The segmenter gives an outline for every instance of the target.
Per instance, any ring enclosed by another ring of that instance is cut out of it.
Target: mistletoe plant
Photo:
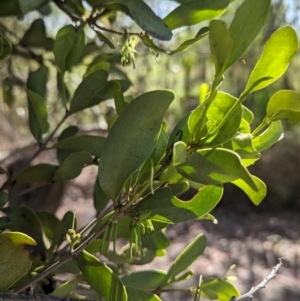
[[[12,44],[3,34],[0,39],[0,57],[10,61],[9,55],[21,55],[17,47],[22,44],[32,54],[36,46],[53,53],[57,77],[57,88],[66,114],[54,130],[50,133],[45,98],[48,75],[43,54],[30,57],[41,64],[39,70],[29,73],[26,90],[28,101],[30,131],[40,146],[32,159],[47,149],[57,149],[58,165],[42,163],[28,167],[15,176],[9,177],[1,190],[1,207],[7,202],[9,189],[16,183],[51,183],[70,180],[78,176],[86,165],[98,165],[98,175],[94,187],[94,201],[97,217],[83,229],[77,231],[74,213],[68,211],[60,221],[51,212],[35,212],[27,207],[2,207],[5,217],[0,217],[0,228],[5,231],[0,234],[0,291],[21,292],[33,284],[39,284],[54,273],[70,272],[75,278],[56,288],[52,294],[56,296],[70,296],[80,282],[86,282],[97,294],[99,299],[112,301],[161,300],[160,295],[172,284],[186,279],[194,273],[187,269],[206,249],[206,237],[201,233],[178,256],[167,271],[153,270],[130,272],[130,265],[150,263],[156,256],[162,256],[170,243],[164,230],[168,225],[203,219],[215,220],[210,213],[223,196],[223,183],[232,183],[244,191],[255,205],[259,205],[267,193],[263,181],[251,174],[247,168],[261,158],[261,153],[283,137],[281,120],[287,120],[294,126],[300,119],[300,94],[289,90],[278,91],[268,101],[265,117],[256,129],[252,127],[253,113],[243,104],[249,94],[267,87],[283,75],[298,49],[298,40],[295,30],[289,26],[281,27],[270,36],[240,95],[232,95],[220,90],[226,71],[239,59],[263,27],[268,15],[270,0],[243,0],[229,27],[224,21],[214,19],[222,14],[230,4],[230,0],[183,2],[162,21],[143,1],[107,1],[87,0],[93,9],[89,16],[80,1],[56,1],[56,5],[76,22],[77,26],[69,24],[59,29],[55,41],[46,37],[43,19],[35,20],[18,44]],[[146,92],[134,98],[124,95],[130,84],[126,79],[112,79],[110,75],[116,65],[111,55],[101,54],[88,65],[80,83],[71,97],[66,82],[66,74],[81,61],[88,46],[85,41],[85,30],[88,25],[95,30],[99,38],[110,47],[115,47],[110,37],[104,36],[103,31],[114,35],[123,34],[122,63],[134,62],[135,51],[130,39],[134,35],[153,51],[175,54],[208,35],[215,72],[210,88],[206,90],[207,85],[201,85],[200,105],[179,120],[173,131],[165,127],[164,116],[175,96],[171,90],[157,90]],[[62,131],[50,148],[49,145],[67,118],[108,99],[114,99],[116,113],[110,123],[108,136],[77,135],[78,128],[72,126]],[[201,278],[198,287],[190,288],[198,301],[200,294],[211,300],[227,301],[240,294],[236,287],[224,278]],[[196,24],[211,19],[208,27],[201,28],[195,38],[186,41],[173,51],[160,48],[149,35],[162,40],[171,40],[173,28]],[[100,26],[97,21],[114,11],[121,11],[131,17],[145,32],[141,33],[121,32]],[[28,7],[20,0],[17,7],[2,6],[7,15],[25,13],[39,5]],[[30,258],[24,244],[35,245],[35,240],[44,252],[44,258],[36,260]],[[198,191],[190,201],[182,201],[178,196],[191,186]],[[0,172],[5,174],[6,170],[1,167]]]

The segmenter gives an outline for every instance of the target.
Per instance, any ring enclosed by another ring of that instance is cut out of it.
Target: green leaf
[[[0,233],[0,246],[1,244],[0,251],[0,290],[3,291],[7,290],[10,287],[22,277],[26,275],[29,271],[32,263],[29,255],[29,251],[21,244],[17,244],[10,239],[5,233]]]
[[[26,90],[28,100],[29,120],[30,129],[32,134],[37,141],[40,142],[42,138],[42,135],[48,131],[49,127],[49,126],[47,119],[48,117],[47,108],[44,100],[41,96],[34,92],[30,90]]]
[[[157,231],[149,235],[142,237],[142,244],[143,248],[151,249],[155,250],[160,249],[165,249],[170,246],[170,241],[167,236],[166,237],[165,231],[161,230],[162,231]]]
[[[46,93],[46,86],[48,78],[48,73],[46,68],[44,67],[39,67],[36,71],[32,72],[30,72],[27,81],[27,89],[33,92],[34,92],[40,96],[44,99],[45,99]]]
[[[254,181],[257,188],[257,191],[253,190],[247,183],[240,179],[231,182],[237,186],[245,192],[250,199],[255,205],[259,205],[261,202],[265,197],[267,192],[265,183],[261,180],[258,178],[254,176],[252,176],[253,181]]]
[[[1,35],[0,34],[1,46],[0,60],[4,60],[11,55],[12,49],[12,47],[10,43],[6,38]],[[0,14],[1,17],[1,12]],[[0,10],[1,11],[1,7]]]
[[[2,0],[0,6],[0,16],[19,16],[28,12],[32,10],[34,10],[40,7],[49,0]]]
[[[74,292],[77,287],[78,283],[78,280],[76,279],[68,281],[67,281],[63,283],[54,290],[51,294],[52,296],[61,297],[65,297],[69,295],[70,293]]]
[[[139,288],[135,287],[126,286],[126,290],[128,295],[128,300],[133,301],[162,301],[156,294],[146,291],[143,290]]]
[[[36,213],[42,224],[42,226],[43,230],[49,239],[53,241],[55,237],[57,234],[57,229],[60,225],[61,221],[56,217],[54,213],[47,211],[36,211]]]
[[[49,182],[52,178],[54,174],[58,167],[59,166],[47,164],[41,163],[43,164],[38,164],[34,166],[31,166],[27,168],[20,172],[20,173],[16,178],[16,183],[20,184],[23,183],[42,183]]]
[[[99,261],[97,258],[85,251],[84,251],[77,256],[77,262],[85,280],[97,294],[101,300],[103,298],[109,301],[127,301],[127,295],[125,287],[120,279],[117,275],[113,273],[111,269],[107,267],[107,265]]]
[[[235,138],[224,144],[224,148],[225,147],[232,150],[238,154],[239,155],[244,166],[248,166],[252,164],[259,159],[260,159],[261,155],[258,151],[254,148],[251,134],[239,133],[238,133]]]
[[[78,63],[83,51],[85,44],[84,22],[76,30],[76,35],[75,33],[74,39],[71,50],[70,50],[65,61],[65,68],[66,70],[70,70],[70,68]]]
[[[293,126],[300,121],[300,94],[290,90],[282,90],[275,93],[271,98],[268,103],[267,108],[267,113],[266,115],[270,120],[275,121],[281,119],[285,119],[289,121]]]
[[[170,279],[172,281],[173,279],[174,281],[176,276],[190,266],[193,262],[199,258],[199,257],[204,251],[206,247],[207,241],[206,236],[203,234],[199,234],[178,256],[174,261],[171,267],[169,268],[165,281]]]
[[[269,9],[271,0],[245,0],[238,9],[231,24],[229,28],[229,32],[232,42],[232,50],[225,67],[223,69],[224,71],[234,63],[238,59],[239,59],[249,46],[260,31],[265,23],[268,16]]]
[[[248,108],[242,105],[243,111],[243,119],[245,119],[249,125],[250,124],[251,124],[254,118],[254,115],[252,111]]]
[[[32,47],[45,47],[46,39],[47,39],[46,34],[46,30],[44,22],[42,19],[37,19],[32,22],[32,23],[30,27],[25,33],[23,37],[20,42],[23,46],[24,45]]]
[[[105,194],[100,185],[98,177],[97,176],[94,186],[93,194],[94,198],[93,197],[94,205],[95,210],[96,208],[97,213],[100,213],[107,205],[110,200],[110,198]]]
[[[122,1],[124,5],[126,5],[130,12],[131,16],[138,25],[145,31],[154,37],[161,40],[167,41],[171,40],[172,36],[172,32],[169,28],[165,23],[165,22],[158,17],[147,4],[140,0],[125,0],[127,1]]]
[[[194,197],[189,201],[183,201],[172,195],[170,188],[163,188],[155,191],[155,193],[148,196],[144,199],[133,209],[132,214],[139,214],[141,219],[149,219],[160,222],[167,223],[179,223],[198,219],[212,210],[220,200],[223,192],[223,188],[219,186],[213,186],[211,185],[202,187]]]
[[[64,72],[67,68],[66,64],[67,58],[69,54],[72,50],[76,36],[76,31],[74,26],[72,25],[66,25],[58,31],[55,41],[53,49],[54,54],[56,62],[61,72]]]
[[[93,106],[99,103],[99,100],[96,95],[104,89],[107,82],[108,73],[102,69],[97,71],[93,72],[86,76],[76,90],[72,99],[70,109],[70,114],[72,114],[82,110]]]
[[[64,81],[64,73],[57,71],[57,87],[58,93],[62,101],[63,106],[66,108],[67,108],[67,104],[69,103],[70,97],[70,93],[67,87],[67,86]]]
[[[8,194],[6,192],[0,191],[0,208],[1,210],[6,203],[7,203],[8,199]]]
[[[253,146],[254,146],[256,150],[260,152],[269,148],[274,144],[279,141],[283,138],[283,130],[282,126],[281,121],[277,120],[279,121],[272,122],[266,130],[261,134],[259,136],[255,136],[253,139]]]
[[[52,181],[64,181],[72,179],[77,177],[81,172],[83,167],[92,163],[93,161],[92,157],[86,152],[74,152],[69,155],[56,170],[53,176]]]
[[[220,301],[227,301],[231,299],[231,298],[235,296],[236,297],[240,296],[240,294],[236,287],[226,280],[220,279],[214,279],[210,280],[205,280],[202,285],[201,288],[201,294],[202,294],[209,299],[212,300],[218,299]]]
[[[213,20],[210,22],[209,29],[210,29],[209,34],[210,48],[212,57],[215,67],[215,74],[217,75],[222,74],[224,67],[225,69],[225,64],[230,54],[232,42],[225,22],[220,20]]]
[[[261,89],[269,85],[275,81],[284,74],[288,67],[290,62],[297,52],[298,50],[298,40],[297,35],[295,31],[292,27],[288,26],[284,26],[275,31],[271,36],[266,43],[262,54],[252,71],[245,89],[243,93],[244,95]]]
[[[235,152],[222,148],[209,148],[205,149],[201,149],[188,155],[186,161],[176,167],[177,171],[183,176],[192,181],[203,184],[208,184],[227,183],[241,178],[242,179],[255,190],[257,190],[254,181],[253,181],[249,172],[242,164],[240,157]]]
[[[126,287],[134,287],[139,288],[145,290],[155,290],[160,284],[162,280],[166,277],[166,273],[165,271],[157,270],[144,270],[142,271],[132,272],[132,273],[125,275],[122,277],[122,281]]]
[[[66,138],[59,141],[52,147],[54,148],[63,150],[67,150],[73,152],[81,151],[86,152],[90,154],[99,158],[101,155],[102,149],[103,149],[106,138],[97,136],[85,135],[81,135],[79,136],[75,136]]]
[[[58,143],[63,140],[67,139],[67,138],[75,136],[79,130],[80,129],[76,126],[70,126],[64,130],[63,131],[58,138]],[[64,160],[73,152],[69,150],[59,149],[57,149],[57,159],[60,165],[61,165]]]
[[[136,171],[152,152],[158,138],[164,114],[174,98],[174,94],[170,91],[164,90],[157,90],[140,95],[128,105],[121,116],[117,119],[112,128],[103,149],[99,166],[99,177],[100,185],[105,193],[115,201],[128,177],[135,171]]]
[[[192,0],[182,4],[176,8],[165,17],[164,20],[171,30],[184,26],[188,26],[197,24],[204,21],[216,18],[224,13],[228,6],[231,0],[221,0],[217,1],[205,0],[200,1],[198,0]]]
[[[117,114],[120,116],[125,109],[127,107],[128,103],[126,103],[123,93],[120,91],[115,91],[114,96],[114,100]]]
[[[2,235],[10,239],[14,244],[19,245],[25,245],[36,246],[37,244],[35,240],[31,237],[26,234],[25,234],[21,232],[6,232],[2,233]]]

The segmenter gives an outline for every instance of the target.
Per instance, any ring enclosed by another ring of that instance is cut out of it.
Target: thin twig
[[[232,301],[250,301],[253,299],[253,295],[258,291],[266,287],[267,283],[275,277],[279,269],[283,264],[283,258],[279,258],[279,263],[273,268],[271,272],[261,283],[256,286],[252,287],[250,291],[247,293],[238,297],[233,297],[229,300]]]

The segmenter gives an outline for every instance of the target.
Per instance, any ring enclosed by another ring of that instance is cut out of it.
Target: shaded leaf
[[[115,49],[115,46],[112,41],[99,31],[96,31],[97,36],[101,42],[102,42],[111,48],[111,49]]]
[[[42,183],[49,182],[52,178],[58,166],[54,165],[47,164],[41,163],[43,164],[38,164],[34,166],[31,166],[27,168],[20,172],[20,173],[16,178],[16,183]]]
[[[166,236],[165,231],[161,230],[162,231],[157,231],[149,235],[142,237],[142,244],[143,248],[151,249],[155,250],[160,249],[165,249],[170,246],[170,241],[168,237]]]
[[[8,199],[8,194],[6,192],[2,191],[0,191],[0,208],[1,210],[6,203],[7,203]]]
[[[10,43],[4,36],[0,35],[1,47],[0,56],[0,60],[4,60],[11,55],[12,49],[12,47]],[[0,12],[1,10],[1,5],[0,7]],[[0,15],[1,17],[1,12]]]
[[[37,141],[40,142],[42,138],[42,135],[48,131],[49,127],[48,121],[47,120],[48,116],[47,109],[44,99],[38,94],[32,91],[28,90],[26,90],[28,100],[29,120],[30,129],[32,134]]]
[[[128,295],[128,300],[133,301],[142,301],[140,300],[147,301],[162,301],[156,294],[146,291],[136,287],[126,286],[126,290]]]
[[[229,28],[229,32],[232,42],[232,50],[225,67],[224,66],[224,71],[233,64],[236,60],[240,58],[260,31],[265,23],[267,19],[269,11],[271,0],[245,0],[241,5],[236,12],[233,20]]]
[[[227,8],[231,0],[222,0],[216,1],[204,0],[200,1],[196,0],[192,0],[182,4],[176,8],[165,17],[164,20],[171,30],[184,26],[194,25],[204,21],[212,19],[217,17],[223,14]]]
[[[98,176],[95,181],[93,193],[94,208],[96,209],[97,213],[100,213],[107,205],[110,200],[110,199],[104,192],[99,183],[99,181]]]
[[[232,42],[225,22],[220,20],[211,20],[209,27],[209,34],[210,48],[212,57],[215,67],[215,74],[218,75],[222,74],[223,69],[228,58],[230,54]]]
[[[68,281],[67,281],[63,283],[54,290],[51,294],[52,296],[61,297],[65,297],[69,295],[70,293],[74,292],[77,287],[78,283],[78,280],[76,279]]]
[[[86,152],[74,152],[69,155],[55,171],[54,175],[53,176],[52,181],[64,181],[69,180],[75,178],[80,174],[83,167],[92,163],[93,161],[92,157]]]
[[[44,22],[42,19],[35,19],[31,24],[31,25],[24,35],[20,42],[23,45],[34,47],[44,47],[47,38],[46,35],[46,30]]]
[[[97,71],[93,72],[86,76],[76,90],[73,97],[71,101],[70,110],[70,114],[80,111],[86,108],[91,107],[99,103],[99,100],[97,99],[97,95],[100,91],[104,89],[107,82],[108,73],[102,69]]]
[[[27,89],[34,92],[39,95],[44,99],[45,99],[46,93],[46,86],[48,78],[48,73],[46,68],[44,67],[39,67],[36,71],[32,72],[29,73],[27,81]]]
[[[128,105],[121,116],[117,119],[112,128],[103,149],[99,166],[99,177],[100,185],[105,193],[115,201],[128,177],[136,170],[138,169],[151,153],[156,143],[160,130],[163,117],[166,111],[175,96],[171,91],[163,90],[157,90],[140,95]]]
[[[197,194],[189,201],[183,201],[172,195],[170,188],[163,188],[155,191],[155,193],[148,196],[144,199],[132,210],[132,214],[139,214],[141,219],[149,219],[160,222],[167,223],[179,223],[194,220],[199,218],[211,211],[217,204],[220,200],[223,192],[223,188],[218,186],[214,186],[205,186],[199,190]]]
[[[77,256],[77,262],[85,280],[97,294],[100,299],[104,298],[109,301],[127,301],[127,295],[125,287],[120,279],[117,275],[113,273],[111,269],[107,267],[107,265],[99,261],[97,258],[85,251],[84,251]]]
[[[288,26],[284,26],[275,31],[271,36],[266,43],[262,54],[251,73],[243,94],[251,93],[255,91],[259,90],[269,85],[275,81],[285,73],[291,60],[298,51],[298,40],[297,35],[295,31],[292,27]],[[257,0],[258,2],[261,0]]]
[[[101,155],[102,150],[104,146],[106,139],[105,137],[94,136],[88,135],[80,135],[78,136],[74,136],[63,139],[62,139],[56,143],[53,147],[54,148],[63,150],[67,150],[72,152],[81,151],[86,152],[90,154],[99,158]]]

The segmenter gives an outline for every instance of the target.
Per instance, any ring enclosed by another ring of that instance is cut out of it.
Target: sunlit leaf
[[[250,199],[255,205],[259,205],[265,197],[267,192],[266,186],[264,182],[258,178],[254,176],[252,176],[253,181],[254,181],[256,186],[258,190],[256,191],[251,188],[247,183],[240,179],[231,182],[233,183],[233,184],[237,186],[245,192]]]
[[[257,62],[250,76],[247,84],[243,94],[251,93],[255,91],[259,90],[269,85],[275,81],[282,76],[287,69],[290,62],[298,50],[298,39],[297,35],[295,31],[291,26],[285,26],[280,28],[274,32],[266,43],[263,52],[261,56]],[[257,0],[258,2],[261,0]]]
[[[179,223],[197,219],[211,211],[218,203],[223,193],[223,188],[218,186],[205,186],[199,190],[198,193],[189,201],[183,201],[172,195],[171,190],[168,188],[158,189],[153,195],[149,195],[144,199],[133,209],[132,214],[138,213],[141,218],[150,219],[161,222],[168,223]]]
[[[76,279],[72,279],[74,280],[67,281],[63,283],[54,290],[51,294],[52,296],[61,297],[65,297],[69,295],[71,293],[76,289],[78,284],[78,280]]]
[[[215,1],[205,0],[201,1],[193,0],[182,4],[169,13],[164,19],[165,22],[172,30],[179,27],[193,25],[197,24],[201,22],[215,18],[223,14],[227,8],[231,0],[223,0]]]

